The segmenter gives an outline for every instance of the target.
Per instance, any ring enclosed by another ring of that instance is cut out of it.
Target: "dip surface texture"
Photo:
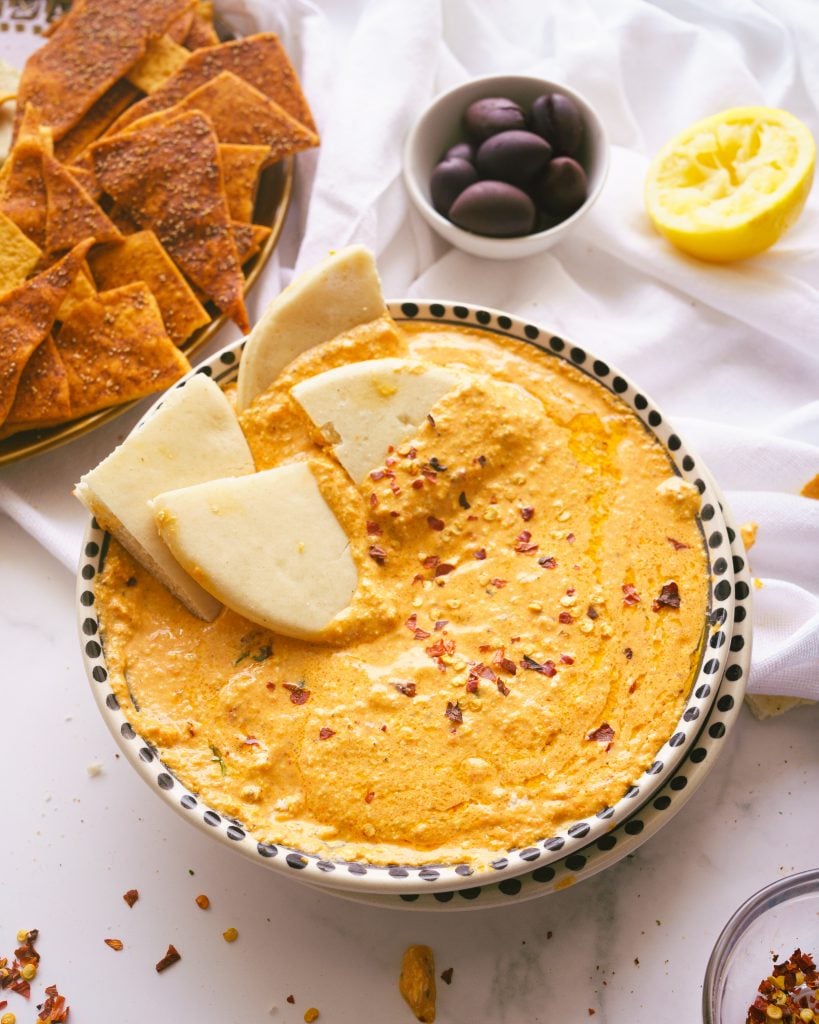
[[[349,541],[360,579],[351,607],[333,622],[319,644],[275,635],[226,609],[210,624],[193,616],[114,542],[97,585],[99,613],[112,686],[133,725],[184,783],[215,809],[242,821],[255,837],[334,859],[388,863],[463,862],[482,867],[506,850],[531,844],[620,799],[672,733],[698,664],[706,623],[709,584],[695,489],[676,480],[665,452],[624,405],[581,372],[537,348],[485,332],[418,323],[399,327],[386,317],[299,356],[239,419],[259,470],[306,458]],[[288,391],[296,382],[346,362],[400,356],[457,369],[463,382],[435,404],[426,420],[356,487]]]

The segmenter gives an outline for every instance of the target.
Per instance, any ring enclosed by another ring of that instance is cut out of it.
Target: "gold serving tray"
[[[260,179],[253,222],[270,228],[271,232],[257,254],[245,264],[245,294],[249,293],[273,251],[279,239],[292,196],[294,176],[294,158],[289,157],[263,170]],[[51,428],[19,432],[0,441],[0,467],[58,447],[76,439],[121,415],[144,399],[139,399],[112,407]],[[212,340],[228,318],[211,304],[205,306],[214,318],[211,322],[193,333],[180,349],[189,359]]]

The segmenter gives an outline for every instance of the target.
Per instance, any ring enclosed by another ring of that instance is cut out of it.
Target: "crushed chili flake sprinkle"
[[[406,681],[408,682],[395,682],[393,685],[397,691],[406,696],[411,698],[416,696],[416,682]]]
[[[623,652],[627,660],[631,660],[633,656],[633,652],[630,647],[626,647]]]
[[[254,746],[260,746],[260,742],[256,738],[251,736],[247,736],[243,741],[243,745]]]
[[[630,583],[622,585],[623,599],[623,604],[627,606],[633,606],[640,602],[641,598],[634,585]]]
[[[330,738],[335,735],[335,731],[328,727],[322,727],[319,731],[319,736],[320,740],[325,740]]]
[[[411,486],[412,488],[417,490],[423,488],[423,480],[419,478],[416,479],[411,482]]]
[[[496,683],[498,691],[504,696],[508,696],[511,691],[504,681],[497,677]]]
[[[672,581],[662,586],[660,593],[651,606],[656,613],[665,607],[675,609],[680,608],[681,599],[679,593],[677,582]]]
[[[558,619],[561,624],[572,624],[574,620],[571,614],[566,611],[564,611],[559,614]]]
[[[116,951],[121,951],[124,947],[124,946],[121,940],[116,938],[106,938],[103,942],[111,948]]]
[[[372,791],[368,791],[363,800],[368,804],[372,802],[376,794]]]
[[[485,548],[479,548],[473,552],[473,557],[478,560],[484,560],[487,556]]]
[[[586,613],[588,618],[592,620],[596,620],[599,616],[597,609],[593,605],[589,605]]]
[[[670,537],[665,538],[671,543],[676,551],[682,550],[689,549],[690,546],[684,543],[678,541]]]
[[[386,470],[378,469],[370,472],[369,477],[374,481],[379,481],[387,475]]]
[[[518,670],[514,661],[506,657],[504,648],[500,648],[496,652],[492,660],[494,665],[503,671],[509,674],[515,675]]]
[[[291,994],[286,997],[286,1001],[290,1004],[295,1004],[295,997]]]
[[[445,716],[457,724],[461,724],[463,721],[463,713],[457,701],[453,702],[449,701],[445,711]]]
[[[448,624],[448,620],[436,620],[434,627],[434,631],[440,631],[444,629]]]
[[[157,973],[161,973],[169,967],[180,960],[181,960],[181,956],[175,947],[171,944],[169,944],[165,955],[155,966]]]
[[[377,564],[382,566],[385,564],[387,557],[387,553],[385,549],[378,545],[371,545],[368,550],[369,555]]]
[[[133,907],[139,898],[139,893],[137,889],[131,889],[123,894],[123,898],[129,907]]]
[[[472,507],[468,500],[464,491],[461,491],[458,500],[459,504],[463,509],[468,510]]]
[[[468,693],[476,694],[479,690],[479,677],[474,672],[470,672],[468,676],[465,688]]]
[[[546,557],[538,558],[538,564],[544,568],[548,569],[552,569],[556,568],[557,564],[556,559],[551,556]]]
[[[308,689],[306,689],[303,682],[298,683],[284,683],[283,685],[290,693],[290,702],[296,705],[303,705],[309,700],[311,693]]]
[[[771,973],[759,983],[757,996],[747,1010],[746,1024],[770,1024],[774,1021],[780,1021],[784,1024],[800,1024],[817,1020],[817,992],[819,977],[813,957],[797,948],[786,961],[777,964],[778,955],[774,953],[774,964]]]
[[[492,578],[490,581],[492,585],[498,589],[500,589],[506,586],[507,582],[505,579],[497,578]]]
[[[444,521],[434,516],[427,516],[427,523],[430,529],[437,531],[442,531],[445,527]]]
[[[615,734],[613,729],[609,724],[604,722],[596,729],[587,734],[586,739],[590,741],[595,741],[606,745],[605,749],[608,751],[611,747]]]
[[[514,546],[514,550],[519,553],[528,554],[535,553],[538,549],[539,545],[535,543],[531,543],[531,532],[527,530],[523,530],[517,537]]]
[[[63,1024],[68,1020],[69,1008],[65,1002],[65,997],[58,992],[56,985],[50,985],[45,988],[46,999],[38,1008],[38,1020],[44,1024]]]
[[[371,521],[367,521],[366,526],[366,530],[369,535],[376,536],[381,535],[382,531],[380,527],[377,522]]]
[[[440,558],[436,555],[427,556],[423,559],[421,564],[426,568],[434,568],[440,563]]]
[[[377,507],[378,503],[378,498],[375,492],[370,493],[369,503],[372,508]]]
[[[455,570],[455,565],[448,563],[440,563],[435,569],[434,575],[436,578],[442,576],[447,575]]]
[[[568,655],[564,654],[560,656],[560,660],[562,664],[570,665],[574,664],[574,658]]]
[[[530,521],[533,517],[535,513],[534,507],[530,506],[522,506],[519,510],[521,517],[524,521]]]
[[[540,673],[548,677],[553,677],[556,673],[556,668],[553,661],[547,659],[542,665],[528,655],[524,655],[521,664],[523,668]]]
[[[568,533],[565,539],[568,543],[573,544],[575,541],[575,535],[572,533]]]

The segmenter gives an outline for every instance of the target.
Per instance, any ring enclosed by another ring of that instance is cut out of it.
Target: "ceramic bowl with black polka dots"
[[[80,567],[77,600],[85,664],[100,711],[129,761],[163,800],[206,833],[268,867],[313,884],[352,893],[407,895],[423,892],[448,892],[496,884],[528,874],[535,862],[542,867],[565,860],[606,837],[648,803],[670,782],[701,730],[729,668],[748,642],[744,634],[732,632],[736,602],[748,600],[749,586],[741,571],[742,556],[731,549],[737,538],[726,522],[720,497],[708,473],[646,393],[599,358],[542,327],[492,309],[443,302],[411,300],[390,303],[390,312],[399,321],[428,321],[443,325],[473,326],[528,343],[576,367],[618,397],[662,445],[678,476],[694,484],[701,495],[699,516],[709,563],[709,595],[699,666],[677,724],[642,775],[635,779],[619,801],[521,849],[499,850],[492,864],[482,872],[462,863],[376,866],[365,862],[340,862],[268,842],[258,842],[240,822],[207,805],[164,765],[157,751],[137,734],[111,688],[95,605],[94,581],[104,564],[109,538],[93,519],[87,528]],[[204,361],[193,373],[205,373],[224,386],[235,379],[244,342],[238,340]],[[183,387],[192,374],[173,386]],[[151,416],[159,402],[145,415]]]

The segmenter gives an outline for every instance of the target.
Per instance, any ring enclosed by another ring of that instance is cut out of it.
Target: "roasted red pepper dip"
[[[672,733],[692,684],[706,628],[708,584],[697,489],[676,477],[666,452],[619,399],[574,367],[531,346],[478,330],[419,323],[399,326],[385,316],[302,355],[239,417],[259,470],[308,457],[322,493],[349,538],[359,578],[352,604],[318,643],[275,635],[226,609],[212,624],[196,619],[114,542],[96,591],[111,684],[134,727],[182,780],[216,810],[242,821],[256,839],[288,845],[323,857],[384,863],[465,862],[482,867],[505,849],[525,846],[619,800]],[[351,480],[289,392],[294,383],[348,362],[397,356],[456,369],[464,382],[436,403],[410,439],[394,446],[358,485]]]

